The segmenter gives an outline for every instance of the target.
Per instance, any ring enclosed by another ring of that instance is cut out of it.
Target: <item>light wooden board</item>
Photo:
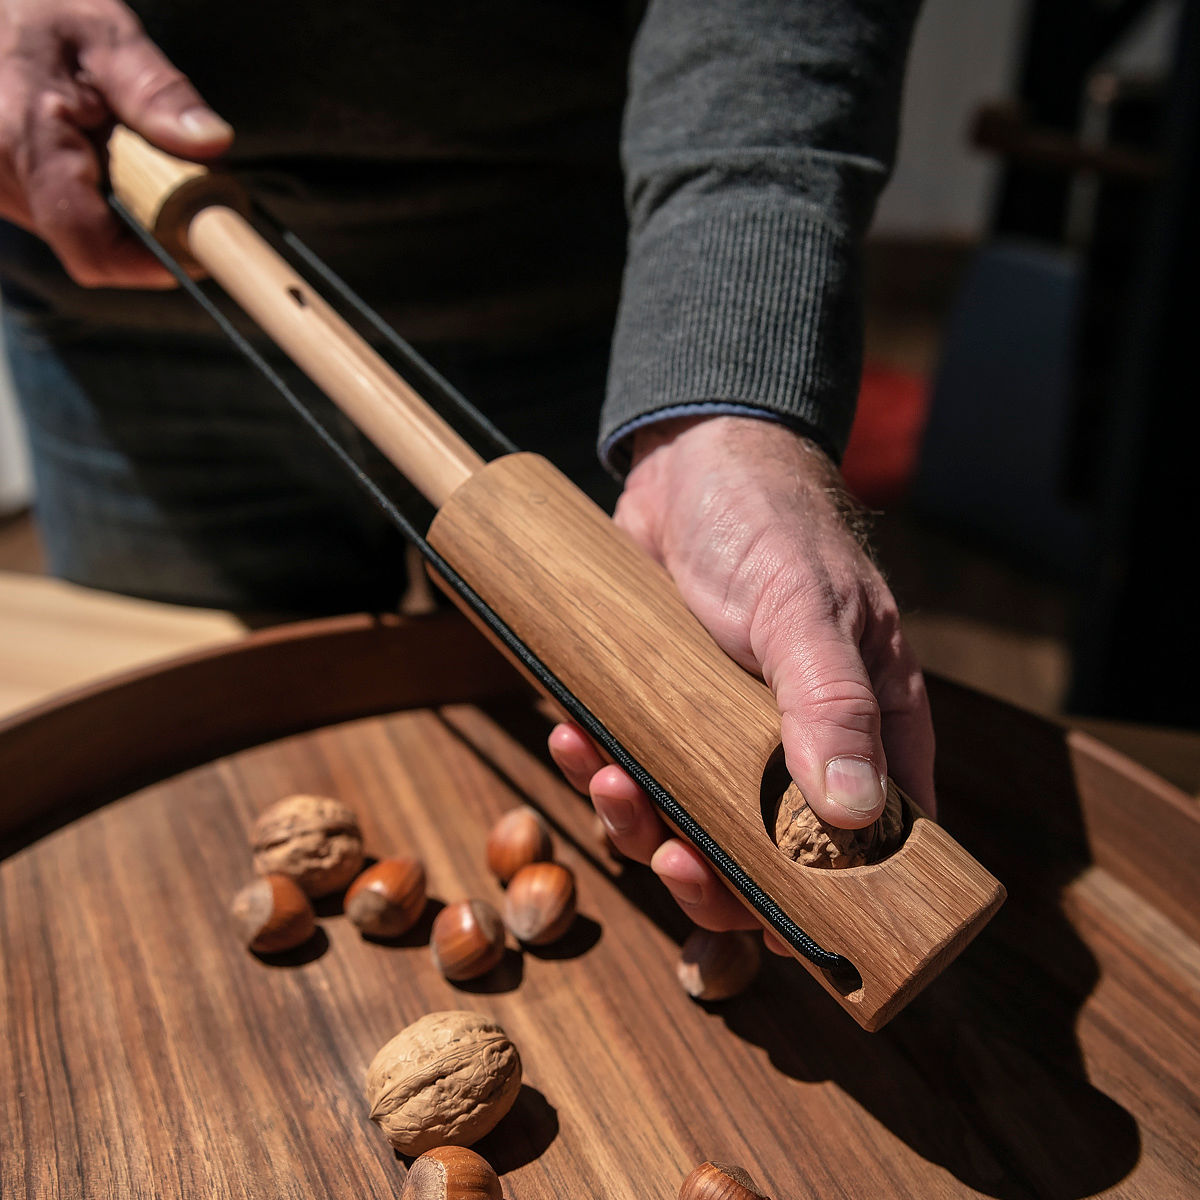
[[[502,1173],[509,1200],[590,1197],[672,1200],[686,1171],[709,1155],[744,1164],[775,1197],[1190,1197],[1200,1189],[1200,951],[1194,938],[1135,887],[1094,864],[1069,761],[1032,725],[935,689],[943,715],[941,797],[947,823],[1010,887],[1007,907],[954,966],[881,1034],[865,1034],[794,964],[773,960],[750,994],[706,1009],[686,999],[673,980],[673,962],[687,923],[642,869],[613,863],[596,846],[590,809],[557,779],[538,746],[546,726],[523,705],[510,702],[498,716],[465,705],[355,721],[225,757],[68,823],[0,862],[0,1002],[8,1017],[0,1043],[0,1195],[395,1197],[405,1170],[367,1120],[361,1078],[374,1050],[403,1025],[430,1010],[465,1007],[495,1015],[522,1048],[527,1086],[512,1114],[478,1147]],[[582,920],[558,950],[510,955],[496,976],[459,988],[437,975],[424,944],[428,920],[399,947],[367,943],[327,904],[315,952],[268,964],[238,947],[224,910],[251,867],[245,836],[257,810],[293,789],[333,793],[359,810],[374,854],[414,850],[425,858],[435,898],[500,897],[482,862],[487,826],[506,807],[531,799],[551,816],[562,860],[578,871]]]
[[[0,717],[66,690],[120,671],[192,649],[229,643],[244,635],[246,627],[232,615],[212,610],[184,608],[112,595],[51,579],[0,570]]]

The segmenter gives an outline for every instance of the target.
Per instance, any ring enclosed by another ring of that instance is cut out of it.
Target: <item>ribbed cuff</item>
[[[600,453],[608,468],[620,476],[629,469],[630,433],[652,414],[686,405],[744,406],[777,414],[786,423],[808,427],[838,459],[848,439],[861,371],[862,316],[857,251],[848,239],[840,238],[818,214],[799,205],[753,209],[725,205],[703,206],[658,232],[652,223],[631,245],[614,341],[607,396],[601,418]]]

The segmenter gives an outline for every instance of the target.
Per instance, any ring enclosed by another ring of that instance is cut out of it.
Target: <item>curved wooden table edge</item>
[[[416,618],[360,614],[307,621],[260,630],[235,643],[198,650],[126,671],[55,697],[0,721],[0,771],[9,783],[0,793],[0,858],[84,812],[203,762],[278,738],[345,721],[408,709],[533,695],[529,687],[479,633],[454,611]]]
[[[1200,874],[1194,867],[1200,859],[1200,807],[1190,795],[1118,750],[1061,720],[1041,716],[926,672],[938,741],[938,775],[977,776],[982,758],[986,769],[1007,772],[1004,821],[1010,828],[1024,829],[1033,853],[1072,857],[1077,849],[1066,844],[1081,835],[1087,863],[1108,872],[1150,902],[1193,939],[1200,940]],[[1069,795],[1044,792],[1048,779],[1071,791]],[[968,846],[986,862],[986,847]]]
[[[271,627],[231,644],[195,651],[125,672],[51,699],[0,721],[0,858],[11,853],[81,813],[215,757],[326,725],[413,708],[533,696],[532,689],[478,631],[456,611],[412,618],[359,614]],[[1200,903],[1193,865],[1200,856],[1200,808],[1186,793],[1092,736],[931,674],[927,678],[939,736],[939,761],[972,755],[983,740],[1019,746],[1013,764],[1040,756],[1067,758],[1091,859],[1158,905],[1193,937],[1200,938]],[[1020,778],[1014,778],[1012,803],[1036,816],[1041,797],[1022,795]]]

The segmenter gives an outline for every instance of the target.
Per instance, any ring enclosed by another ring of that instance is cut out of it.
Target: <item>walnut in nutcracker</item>
[[[260,874],[284,874],[295,880],[308,895],[319,898],[344,888],[360,870],[363,860],[363,840],[357,817],[352,811],[335,799],[311,795],[291,795],[272,805],[259,816],[251,833],[255,868]]]
[[[430,1014],[408,1026],[383,1046],[371,1062],[366,1075],[366,1096],[370,1106],[370,1117],[381,1129],[392,1146],[406,1155],[418,1155],[434,1147],[447,1145],[468,1146],[489,1132],[511,1108],[521,1087],[522,1068],[518,1052],[502,1027],[479,1012],[449,1011]]]
[[[889,779],[884,811],[874,823],[862,829],[842,829],[824,822],[807,803],[803,794],[793,782],[784,793],[776,811],[774,830],[776,844],[789,857],[805,866],[832,869],[856,867],[881,860],[894,851],[903,839],[904,829],[903,805],[900,793]]]

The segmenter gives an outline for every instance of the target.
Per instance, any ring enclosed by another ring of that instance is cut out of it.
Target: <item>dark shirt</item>
[[[894,151],[902,66],[915,4],[780,0],[655,0],[646,7],[609,0],[408,3],[134,0],[148,33],[238,132],[230,160],[260,198],[408,337],[425,345],[483,342],[507,348],[582,337],[617,320],[601,438],[607,461],[619,470],[627,463],[628,434],[645,420],[702,405],[769,414],[813,433],[837,455],[848,435],[860,365],[858,247]],[[203,323],[183,297],[86,291],[73,286],[36,239],[7,229],[0,246],[7,302],[26,312],[107,324],[115,330],[198,331]]]

